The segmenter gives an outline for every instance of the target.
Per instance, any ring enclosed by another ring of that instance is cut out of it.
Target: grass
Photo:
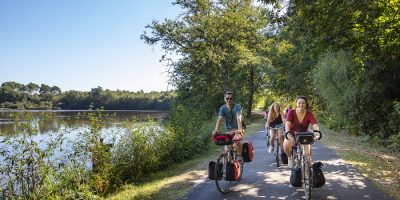
[[[123,200],[130,199],[134,200],[139,199],[157,199],[174,200],[185,196],[192,188],[196,184],[207,176],[208,170],[208,164],[210,160],[214,160],[221,151],[221,147],[215,146],[203,154],[195,156],[194,158],[185,162],[176,164],[163,171],[151,175],[149,182],[136,185],[129,184],[121,188],[115,193],[106,198],[112,200]],[[246,131],[245,139],[260,130],[263,126],[263,115],[255,115],[249,120]]]
[[[359,138],[342,131],[340,132],[333,131],[325,128],[324,131],[325,132],[324,137],[321,141],[327,146],[336,150],[340,157],[361,171],[362,174],[372,180],[378,188],[396,199],[400,199],[400,157],[398,156],[398,152],[391,152],[383,147],[372,146],[369,144],[361,143]]]

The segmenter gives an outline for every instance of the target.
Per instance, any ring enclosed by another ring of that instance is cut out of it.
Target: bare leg
[[[269,137],[270,141],[270,145],[274,146],[272,145],[274,145],[275,133],[274,129],[271,128],[270,131],[270,139]]]
[[[279,127],[278,132],[279,141],[281,149],[283,148],[284,138],[283,134],[283,130],[284,129],[280,128]]]
[[[288,135],[289,140],[285,138],[283,144],[284,151],[288,157],[289,158],[293,157],[292,156],[292,147],[293,147],[295,143],[293,137],[289,136]]]

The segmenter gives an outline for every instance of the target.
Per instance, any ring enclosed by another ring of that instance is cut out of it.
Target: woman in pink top
[[[306,97],[301,96],[296,98],[296,108],[289,111],[287,115],[285,127],[287,132],[289,132],[293,137],[287,137],[290,139],[285,139],[283,144],[284,150],[288,157],[288,164],[289,168],[293,168],[292,152],[292,148],[295,144],[294,138],[294,132],[306,132],[310,123],[314,130],[319,130],[316,119],[311,111],[306,110],[308,105]],[[310,154],[310,145],[306,145],[306,151],[309,156]]]

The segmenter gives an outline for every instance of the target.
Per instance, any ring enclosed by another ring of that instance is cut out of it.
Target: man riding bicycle
[[[294,137],[295,132],[306,132],[308,128],[309,124],[311,124],[314,130],[319,130],[316,119],[311,111],[306,110],[308,106],[307,97],[301,96],[296,98],[296,109],[289,110],[286,120],[286,131],[289,132],[292,137],[289,137],[289,139],[285,139],[283,144],[284,150],[288,157],[288,164],[289,168],[293,168],[292,152],[292,148],[295,144]],[[306,145],[306,152],[309,160],[310,150],[311,150],[310,145]]]
[[[237,151],[238,154],[240,159],[242,160],[242,145],[240,141],[241,140],[243,139],[244,132],[243,127],[242,112],[242,108],[240,104],[234,103],[234,93],[229,91],[224,94],[224,99],[226,103],[220,107],[217,121],[215,126],[215,130],[213,131],[213,135],[217,133],[218,133],[223,121],[225,120],[226,130],[227,132],[230,131],[234,130],[235,135],[234,136],[235,143]]]

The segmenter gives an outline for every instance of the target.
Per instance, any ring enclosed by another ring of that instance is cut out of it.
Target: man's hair
[[[229,94],[233,96],[234,96],[234,93],[230,91],[226,91],[224,94],[224,98],[227,97],[225,96]]]

